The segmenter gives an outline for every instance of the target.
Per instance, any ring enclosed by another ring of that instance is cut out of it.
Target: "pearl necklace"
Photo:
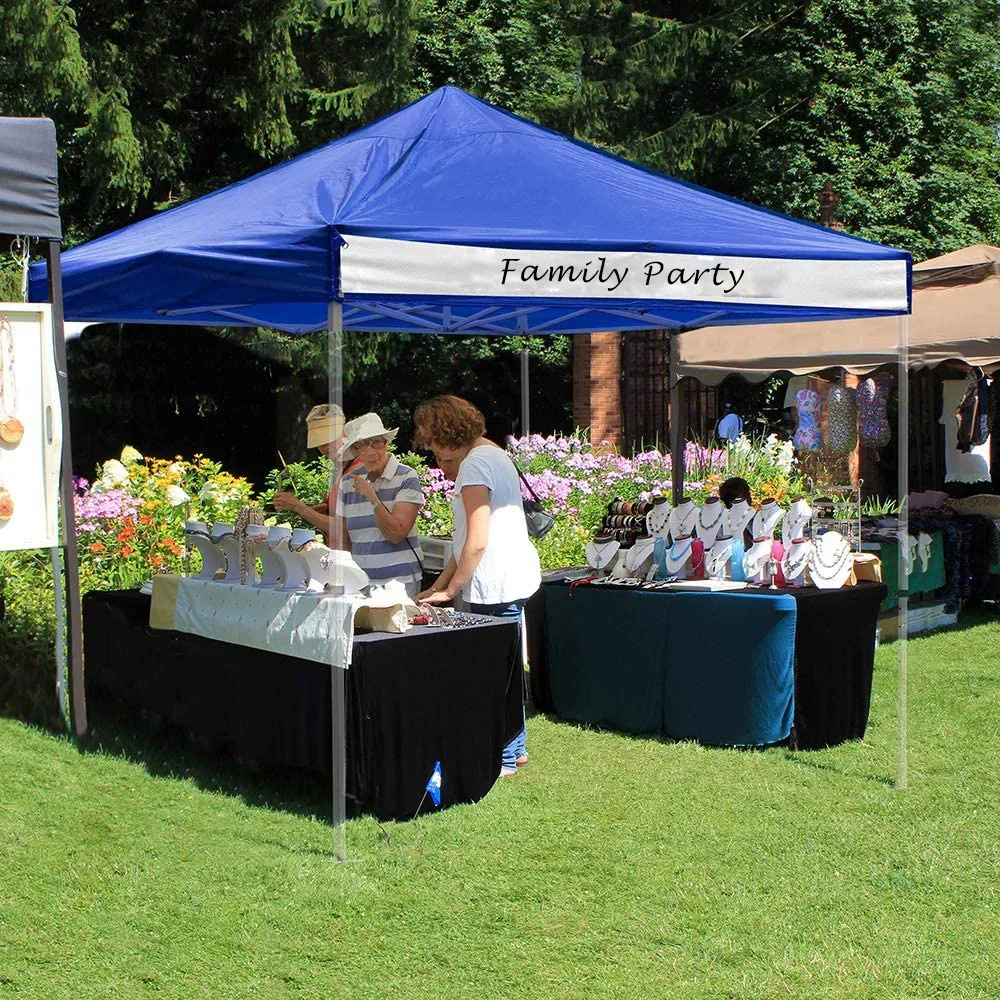
[[[834,549],[835,553],[839,550],[839,554],[835,554],[830,562],[824,561],[822,549],[830,547],[822,541],[814,546],[813,557],[810,566],[811,573],[817,586],[834,583],[842,574],[846,582],[848,564],[852,555],[850,546],[846,539],[834,532],[828,532],[822,538],[831,535],[835,535]]]

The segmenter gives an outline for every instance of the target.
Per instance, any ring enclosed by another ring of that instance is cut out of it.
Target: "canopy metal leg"
[[[897,416],[898,466],[897,484],[899,507],[898,579],[899,583],[897,612],[898,634],[898,668],[897,691],[898,717],[898,759],[896,789],[907,789],[907,711],[908,623],[908,564],[904,556],[908,544],[909,526],[908,496],[909,490],[909,350],[908,317],[904,315],[899,318],[897,353],[898,375],[898,412]]]
[[[331,657],[331,737],[333,854],[336,861],[343,862],[347,860],[346,841],[346,779],[345,666],[332,660],[334,644],[330,644]],[[343,408],[343,367],[342,363],[343,333],[343,306],[338,300],[328,304],[328,405]],[[335,457],[330,479],[331,499],[331,514],[335,511],[338,482]],[[328,539],[332,546],[340,540]]]

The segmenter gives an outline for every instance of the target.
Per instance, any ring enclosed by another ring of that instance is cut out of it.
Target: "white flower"
[[[174,485],[168,485],[165,491],[165,498],[170,505],[175,507],[187,503],[191,498],[180,486]]]
[[[199,493],[199,499],[204,502],[219,502],[222,491],[218,484],[213,481],[209,480],[203,486]]]
[[[179,475],[183,474],[184,470],[183,463],[179,462],[173,462],[168,468],[169,472],[174,475]]]
[[[111,459],[104,463],[101,476],[99,482],[102,487],[107,488],[115,486],[128,480],[129,476],[126,468],[121,462],[115,459]]]
[[[143,455],[136,449],[130,445],[126,445],[121,452],[120,461],[125,465],[129,465],[135,462],[143,459]]]

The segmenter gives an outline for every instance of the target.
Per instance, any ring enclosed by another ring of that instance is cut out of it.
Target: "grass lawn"
[[[298,783],[209,763],[188,748],[105,723],[81,752],[68,740],[0,718],[0,997],[446,997],[881,998],[1000,997],[1000,621],[967,616],[968,626],[910,642],[910,789],[893,789],[896,764],[895,648],[879,650],[870,729],[865,741],[819,752],[737,752],[588,731],[539,716],[529,721],[530,768],[497,786],[483,802],[383,828],[368,818],[348,824],[349,864],[332,863],[323,784],[303,777]]]

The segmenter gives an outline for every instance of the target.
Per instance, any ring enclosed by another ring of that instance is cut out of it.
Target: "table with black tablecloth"
[[[865,735],[869,711],[878,609],[887,592],[883,584],[865,583],[831,592],[809,588],[701,593],[568,585],[557,575],[548,578],[526,609],[532,699],[537,708],[567,719],[646,735],[695,740],[711,745],[754,746],[785,741],[801,749],[828,746]]]
[[[477,801],[490,790],[499,773],[502,748],[522,726],[522,671],[518,624],[502,619],[464,628],[416,627],[402,634],[355,635],[351,665],[345,676],[347,795],[360,811],[372,812],[381,819],[405,819],[413,816],[436,761],[442,764],[442,806]],[[148,627],[150,599],[136,591],[90,592],[83,603],[87,699],[97,702],[106,695],[125,705],[157,714],[168,724],[208,737],[228,752],[265,763],[330,771],[331,761],[330,665],[172,631],[155,631]]]

